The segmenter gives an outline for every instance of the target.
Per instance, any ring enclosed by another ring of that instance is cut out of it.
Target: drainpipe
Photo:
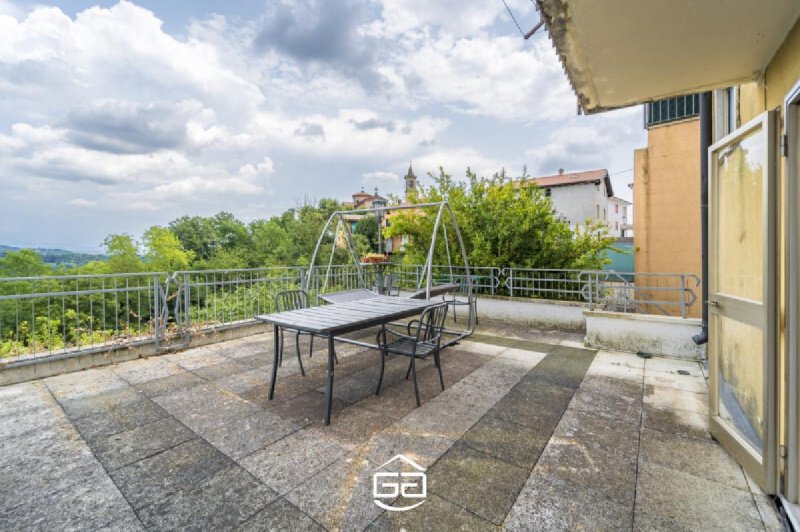
[[[701,234],[702,300],[702,329],[700,334],[693,336],[693,340],[698,346],[708,342],[708,268],[709,264],[708,245],[708,149],[712,142],[712,102],[711,91],[700,94],[700,200]]]

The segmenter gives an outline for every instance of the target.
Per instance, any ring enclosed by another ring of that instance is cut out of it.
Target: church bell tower
[[[408,171],[405,177],[405,190],[406,198],[412,192],[416,190],[417,177],[414,173],[410,163]]]

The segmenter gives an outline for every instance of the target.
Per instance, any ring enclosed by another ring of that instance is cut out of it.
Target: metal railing
[[[526,297],[540,299],[551,299],[577,301],[584,299],[584,289],[585,282],[581,277],[581,270],[561,269],[537,269],[507,268],[502,271],[505,279],[504,285],[510,297]]]
[[[223,270],[178,271],[171,277],[175,287],[168,297],[174,300],[174,310],[170,309],[177,325],[184,332],[254,320],[256,315],[274,312],[274,295],[280,291],[300,288],[306,269],[299,267],[271,267],[267,268]]]
[[[312,304],[319,304],[318,294],[360,287],[377,285],[378,273],[392,273],[395,286],[411,292],[426,284],[427,274],[422,265],[385,264],[381,265],[340,265],[307,267],[278,267],[232,270],[215,270],[119,274],[0,278],[0,360],[35,356],[64,355],[148,343],[161,345],[186,341],[196,331],[254,323],[255,316],[274,311],[274,295],[281,290],[302,288],[307,282]],[[481,295],[585,302],[593,309],[686,316],[697,299],[696,292],[701,280],[693,274],[624,274],[611,271],[474,267],[470,271],[474,292]],[[432,284],[463,282],[468,275],[465,267],[437,265],[431,269]]]
[[[82,351],[100,349],[143,341],[160,342],[164,335],[167,319],[164,287],[168,276],[165,272],[122,274],[0,278],[0,359],[35,353],[53,354],[78,350]]]
[[[599,305],[602,309],[623,312],[631,312],[648,314],[679,315],[683,318],[687,317],[691,307],[697,300],[695,289],[700,286],[701,279],[695,274],[649,273],[619,273],[612,271],[581,271],[580,278],[583,283],[583,296],[592,308]]]

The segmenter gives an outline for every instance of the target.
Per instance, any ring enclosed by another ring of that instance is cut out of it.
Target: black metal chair
[[[395,272],[388,272],[383,277],[383,289],[381,293],[388,296],[400,296],[400,288],[395,285]]]
[[[277,293],[274,298],[275,302],[276,312],[296,310],[310,307],[308,295],[304,290],[288,290]],[[305,376],[304,369],[301,358],[299,340],[301,334],[306,334],[310,336],[310,357],[313,353],[313,341],[314,335],[307,332],[291,329],[279,328],[279,341],[278,366],[282,365],[284,346],[284,331],[288,330],[295,333],[297,358],[301,370],[301,374]]]
[[[434,358],[435,365],[438,370],[441,387],[445,388],[442,374],[440,357],[441,341],[442,332],[444,328],[448,307],[448,303],[443,303],[426,308],[422,313],[418,320],[414,320],[407,325],[407,334],[403,334],[383,326],[377,336],[377,343],[381,352],[381,367],[379,379],[375,395],[379,394],[383,378],[386,358],[390,354],[407,356],[411,359],[406,375],[407,380],[410,372],[413,378],[413,384],[417,407],[421,405],[416,376],[415,361],[418,357],[423,359],[432,354]],[[396,339],[389,341],[386,334],[392,335]],[[417,329],[412,335],[412,328]]]
[[[472,317],[474,316],[476,325],[478,324],[477,303],[477,299],[474,293],[471,293],[469,285],[464,279],[460,284],[458,291],[454,294],[446,294],[442,296],[443,300],[449,305],[453,307],[453,318],[455,323],[457,321],[456,310],[458,306],[468,306],[468,324],[472,323]],[[459,299],[459,297],[466,298],[465,300]]]

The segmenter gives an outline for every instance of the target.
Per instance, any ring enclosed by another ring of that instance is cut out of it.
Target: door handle
[[[719,307],[719,302],[716,300],[710,300],[712,299],[706,301],[707,305],[713,307]]]

